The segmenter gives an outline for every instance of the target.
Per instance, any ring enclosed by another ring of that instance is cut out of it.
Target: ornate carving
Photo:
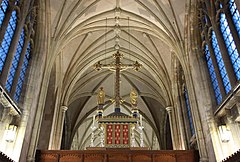
[[[76,154],[70,153],[72,154],[68,154],[60,155],[60,161],[69,162],[79,162],[77,161],[82,160],[82,155],[80,154]]]

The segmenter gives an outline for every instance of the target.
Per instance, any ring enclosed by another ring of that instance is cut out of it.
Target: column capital
[[[173,109],[173,106],[168,106],[165,108],[168,113],[171,113]]]
[[[61,109],[64,111],[62,112],[66,112],[68,109],[68,107],[63,105],[62,104]]]

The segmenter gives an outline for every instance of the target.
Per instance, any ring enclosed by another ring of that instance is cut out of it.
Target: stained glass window
[[[216,100],[218,105],[221,103],[222,99],[222,97],[219,86],[216,75],[212,61],[211,56],[210,58],[210,53],[208,47],[208,45],[205,45],[205,56],[207,63],[210,76],[212,85],[214,90]]]
[[[18,81],[15,94],[14,95],[14,100],[17,102],[19,102],[20,97],[21,93],[24,80],[26,73],[27,68],[28,68],[30,57],[31,45],[29,41],[28,45],[24,60],[23,64],[21,69],[20,76],[18,79]]]
[[[215,33],[216,32],[212,31],[212,44],[214,51],[214,55],[215,55],[218,66],[220,73],[223,83],[226,94],[228,94],[231,89],[231,85],[226,70],[223,60],[219,47],[216,37]]]
[[[14,56],[12,63],[12,66],[11,66],[7,81],[6,86],[7,87],[5,87],[8,92],[10,92],[12,85],[14,79],[15,73],[17,69],[20,57],[23,47],[24,43],[24,29],[22,29],[22,30],[18,44],[15,55]]]
[[[192,118],[190,105],[189,100],[187,89],[188,88],[184,87],[184,96],[186,105],[188,120],[189,120],[189,124],[191,132],[191,135],[194,135],[195,134],[194,125],[193,127],[193,122]]]
[[[27,42],[28,48],[27,46],[26,52],[24,55],[22,52],[24,46],[25,38],[24,28],[22,28],[22,31],[19,38],[18,42],[14,42],[18,44],[17,45],[15,53],[12,57],[13,57],[11,64],[9,71],[7,79],[5,86],[5,88],[7,92],[11,92],[11,89],[13,85],[13,81],[16,79],[17,81],[16,89],[13,93],[14,94],[13,99],[17,102],[19,102],[19,100],[21,93],[23,84],[28,66],[30,58],[30,51],[31,47],[30,42]],[[9,0],[3,0],[1,1],[0,12],[0,27],[1,27],[5,17],[7,11],[10,15],[9,21],[3,38],[1,41],[0,52],[0,74],[1,74],[5,65],[6,59],[9,53],[9,48],[10,48],[17,24],[17,13],[14,9],[10,14],[10,10],[8,10],[9,4]],[[15,78],[17,76],[16,73],[18,67],[20,71],[19,78]],[[19,0],[15,0],[12,5],[18,6]],[[21,67],[19,67],[19,61],[23,61],[23,63]],[[24,57],[23,59],[21,56],[22,54]],[[27,17],[23,19],[27,20],[26,19]],[[22,59],[24,60],[19,60]]]
[[[228,52],[229,55],[234,69],[234,71],[238,80],[240,80],[240,58],[237,50],[236,45],[233,39],[228,23],[224,13],[223,12],[220,16],[220,28],[226,45]]]
[[[2,25],[3,19],[4,19],[8,4],[8,1],[6,0],[2,0],[0,11],[0,27]]]
[[[236,5],[234,1],[235,0],[229,0],[229,6],[230,12],[232,16],[232,20],[233,20],[235,26],[238,33],[239,38],[240,36],[240,15]]]
[[[13,37],[16,26],[16,19],[17,21],[16,11],[13,11],[6,31],[0,48],[0,71],[1,73],[5,62],[6,57],[8,53],[9,48],[11,43],[12,37]]]

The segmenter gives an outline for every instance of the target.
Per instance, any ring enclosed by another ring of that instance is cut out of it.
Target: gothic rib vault
[[[97,72],[91,67],[98,61],[110,64],[112,56],[116,51],[115,47],[115,22],[116,14],[119,14],[119,23],[121,31],[119,41],[120,51],[125,57],[121,60],[125,63],[132,63],[136,60],[144,66],[139,73],[131,70],[122,72],[121,81],[121,95],[125,101],[129,103],[129,94],[132,87],[136,89],[139,95],[138,103],[138,107],[145,119],[145,144],[154,149],[165,149],[170,147],[167,141],[170,140],[170,128],[166,110],[167,106],[174,106],[173,80],[175,79],[175,75],[176,62],[180,62],[185,71],[186,66],[185,61],[186,45],[183,43],[186,36],[186,28],[187,22],[185,19],[190,9],[191,2],[184,0],[146,0],[142,1],[138,0],[90,0],[86,1],[82,0],[50,0],[49,26],[46,27],[51,31],[51,45],[48,49],[51,55],[47,64],[50,80],[48,98],[55,93],[57,97],[47,101],[45,107],[51,107],[56,100],[56,107],[67,106],[66,119],[64,124],[62,148],[71,149],[83,149],[89,145],[88,141],[90,134],[89,129],[93,114],[97,107],[96,94],[100,86],[104,87],[106,92],[108,107],[105,113],[107,114],[113,111],[113,105],[110,100],[113,96],[114,85],[113,84],[114,76],[112,72],[105,70]],[[130,111],[126,103],[122,107],[126,113]]]

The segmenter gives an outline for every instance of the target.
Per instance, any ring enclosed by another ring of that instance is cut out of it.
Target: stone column
[[[179,141],[180,142],[179,145],[179,149],[184,150],[186,150],[188,147],[188,143],[187,145],[188,141],[186,140],[187,138],[185,132],[184,121],[183,116],[183,112],[182,108],[185,106],[183,101],[184,101],[181,85],[180,81],[178,79],[178,84],[180,87],[179,89],[177,85],[177,88],[180,93],[179,92],[179,96],[177,93],[176,99],[176,103],[177,103],[176,107],[177,115],[178,119],[176,121],[179,123],[178,126],[180,134]]]
[[[24,138],[20,159],[19,161],[26,161],[30,162],[34,161],[35,153],[37,146],[41,127],[44,108],[47,92],[48,84],[50,73],[46,68],[47,56],[48,52],[47,48],[50,40],[49,41],[48,29],[45,24],[48,24],[47,7],[46,3],[49,1],[44,1],[40,0],[39,3],[37,18],[37,27],[35,32],[34,55],[32,55],[31,65],[29,71],[28,78],[28,82],[26,90],[23,108],[29,111],[29,114],[26,114],[26,124],[27,122]],[[30,4],[30,0],[28,0]]]
[[[173,122],[172,112],[173,108],[172,106],[168,106],[167,108],[166,106],[166,110],[167,112],[169,117],[169,121],[170,125],[171,135],[173,147],[174,150],[176,150],[176,143],[174,133],[175,135],[174,131]]]
[[[68,107],[66,106],[61,106],[61,110],[62,112],[59,117],[58,123],[58,127],[59,126],[57,131],[56,132],[56,140],[58,141],[57,146],[58,149],[60,149],[62,140],[62,136],[63,128],[65,117],[66,112],[68,109]]]
[[[192,97],[188,99],[191,104],[191,111],[192,115],[193,123],[195,129],[195,133],[198,144],[199,153],[200,157],[200,162],[208,162],[208,155],[206,143],[207,142],[205,136],[204,138],[204,133],[205,133],[203,128],[203,124],[201,119],[200,112],[198,109],[197,104],[195,99],[194,101],[191,94]],[[192,93],[190,90],[190,94]]]
[[[57,127],[55,132],[54,137],[55,140],[53,141],[55,148],[53,149],[60,149],[61,145],[62,136],[63,128],[64,124],[65,114],[68,109],[68,107],[66,106],[61,106],[59,115],[57,123]]]

